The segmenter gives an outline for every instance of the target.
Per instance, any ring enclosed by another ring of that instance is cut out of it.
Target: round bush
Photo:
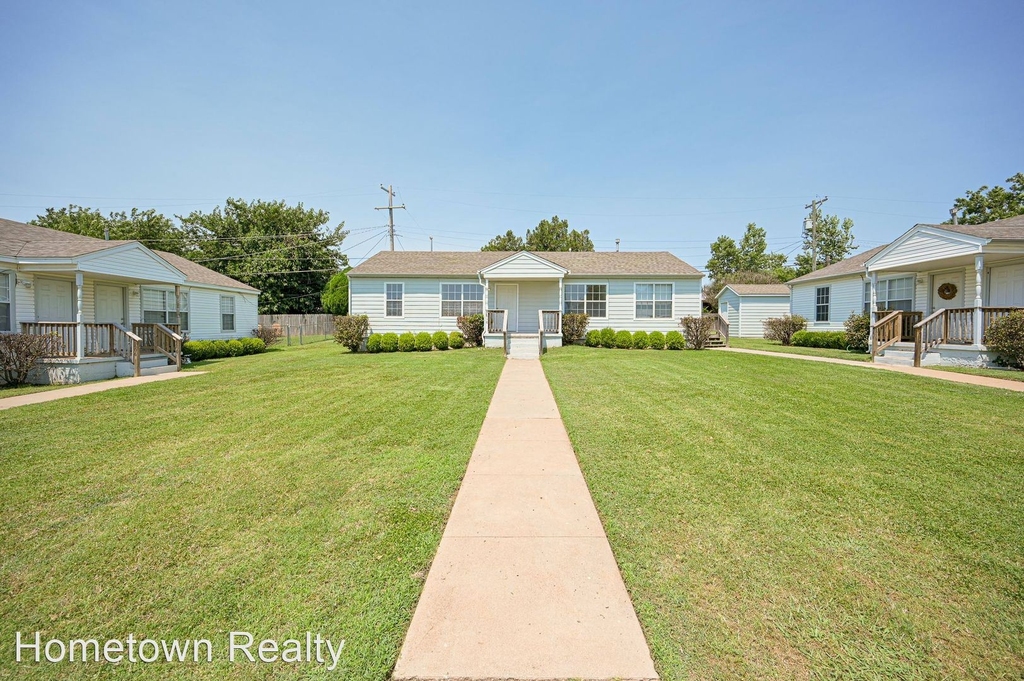
[[[993,322],[985,334],[984,342],[988,349],[996,352],[998,364],[1013,368],[1024,369],[1024,310],[1017,310],[1004,317]]]
[[[210,358],[220,358],[229,356],[228,342],[223,340],[216,340],[211,341]]]
[[[595,329],[587,332],[585,336],[585,345],[588,347],[599,347],[601,344],[601,335],[600,331]]]
[[[399,346],[399,351],[406,352],[414,351],[416,348],[416,340],[414,335],[410,332],[405,332],[400,335],[398,340]]]
[[[665,337],[666,343],[666,348],[670,350],[683,350],[685,347],[685,340],[681,332],[673,330],[668,332]]]
[[[398,335],[392,332],[383,334],[381,341],[381,352],[396,352],[399,348],[399,339]]]
[[[632,340],[634,349],[647,349],[650,345],[649,337],[647,332],[641,330],[634,333]]]
[[[432,350],[433,346],[432,338],[430,332],[419,332],[415,337],[415,348],[417,351],[426,352]]]
[[[244,354],[245,349],[241,342],[237,340],[231,340],[226,343],[228,356],[235,357],[240,356]]]
[[[369,353],[377,353],[381,352],[382,334],[374,333],[369,336],[366,342],[366,348]]]
[[[238,340],[243,346],[244,350],[244,354],[258,354],[266,351],[266,344],[262,339],[255,337],[245,337]]]
[[[449,347],[449,336],[447,332],[441,331],[436,331],[432,337],[432,343],[434,348],[441,351],[447,350]]]
[[[454,331],[449,334],[448,344],[451,349],[462,349],[465,345],[465,336],[459,331]]]
[[[649,348],[657,350],[664,350],[666,341],[665,336],[661,331],[653,331],[648,335]]]
[[[616,348],[623,349],[627,349],[631,348],[633,343],[632,335],[629,331],[623,330],[616,333],[614,337],[614,344]]]
[[[611,327],[607,327],[600,330],[601,346],[605,348],[615,348],[615,332]]]

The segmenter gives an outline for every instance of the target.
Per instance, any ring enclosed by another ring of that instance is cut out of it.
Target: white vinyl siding
[[[235,305],[235,296],[221,295],[220,300],[221,332],[236,332]]]
[[[143,287],[141,296],[142,312],[142,322],[149,323],[171,324],[175,323],[175,295],[173,289],[159,289]],[[181,291],[181,297],[180,322],[182,331],[189,331],[189,296],[187,291]]]
[[[790,296],[738,295],[730,289],[725,289],[719,297],[719,309],[726,317],[730,325],[730,337],[740,337],[763,338],[764,331],[763,322],[768,319],[780,317],[789,313],[790,309]]]
[[[912,269],[923,263],[972,255],[978,252],[978,244],[984,241],[970,236],[942,234],[924,229],[912,235],[880,257],[877,255],[871,259],[870,267],[872,271],[883,270],[901,270]]]
[[[404,316],[404,284],[400,283],[390,283],[386,285],[385,310],[385,315],[389,317],[395,317],[400,318]]]
[[[250,335],[257,325],[258,305],[258,294],[247,292],[240,292],[228,296],[234,300],[234,329],[226,329],[222,328],[221,299],[225,289],[198,287],[193,286],[188,289],[189,307],[189,335],[191,339],[231,339]]]
[[[859,274],[842,277],[837,277],[825,280],[813,280],[803,283],[792,284],[790,304],[791,314],[801,316],[808,320],[808,330],[844,330],[844,323],[851,314],[859,314],[863,313],[864,291],[864,277]],[[826,286],[830,287],[829,320],[824,322],[816,321],[815,294],[817,287]]]
[[[564,303],[563,312],[567,314],[574,313],[584,313],[595,319],[603,319],[607,317],[607,301],[608,289],[607,284],[566,283],[564,287]]]
[[[441,283],[441,317],[456,317],[483,313],[483,303],[484,289],[481,284],[473,283]]]
[[[12,293],[13,283],[15,276],[8,272],[0,272],[0,332],[12,331],[14,322],[12,313],[13,299]]]

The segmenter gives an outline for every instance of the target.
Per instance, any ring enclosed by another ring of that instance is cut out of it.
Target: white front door
[[[1017,307],[1024,306],[1024,263],[997,267],[993,267],[991,271],[991,292],[989,305],[995,307]]]
[[[518,284],[497,284],[495,296],[495,308],[507,310],[508,317],[507,330],[513,332],[518,330]]]
[[[124,287],[98,284],[95,287],[95,321],[99,323],[113,322],[124,325],[126,321],[125,316]]]
[[[56,322],[70,322],[75,321],[74,312],[74,287],[73,282],[41,278],[37,277],[34,282],[35,290],[36,316],[37,321]]]
[[[949,309],[965,307],[964,302],[964,296],[965,278],[963,269],[944,273],[932,274],[932,289],[931,294],[932,312],[939,309]],[[955,288],[955,293],[947,300],[940,295],[940,289],[948,296]],[[973,294],[971,299],[973,305]]]

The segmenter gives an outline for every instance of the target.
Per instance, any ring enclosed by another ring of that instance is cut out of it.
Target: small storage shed
[[[784,284],[727,284],[717,296],[719,311],[728,319],[730,336],[762,338],[764,334],[763,322],[770,318],[780,317],[790,313],[790,288]]]

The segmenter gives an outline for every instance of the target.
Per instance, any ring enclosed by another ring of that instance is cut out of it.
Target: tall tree
[[[344,272],[340,272],[331,277],[321,297],[322,310],[326,313],[343,316],[348,314],[348,299],[349,283],[347,274],[348,268],[346,268]]]
[[[594,251],[594,245],[589,235],[589,230],[569,230],[568,220],[560,219],[557,215],[549,219],[542,220],[535,229],[527,230],[525,241],[509,229],[504,235],[498,235],[480,249],[484,251],[516,251],[520,250],[539,251]]]
[[[102,239],[108,231],[111,239],[120,240],[136,240],[151,248],[184,255],[188,252],[184,234],[172,220],[152,209],[144,210],[132,208],[130,212],[112,212],[105,216],[97,210],[72,204],[65,208],[47,208],[44,214],[39,216],[31,222],[40,226]]]
[[[1017,173],[1005,181],[1010,184],[1008,188],[998,186],[990,188],[985,185],[974,191],[968,190],[964,197],[957,198],[954,202],[954,206],[961,214],[958,221],[964,224],[977,224],[1024,214],[1024,173]]]
[[[739,270],[740,254],[739,248],[734,239],[723,234],[710,245],[711,255],[706,267],[710,278],[716,281],[729,274]]]
[[[723,235],[711,244],[711,257],[707,264],[708,275],[714,280],[718,280],[726,275],[737,272],[780,272],[785,269],[786,258],[785,254],[768,252],[766,231],[749,222],[738,245],[731,237]]]
[[[524,243],[523,239],[515,234],[512,230],[508,230],[504,235],[499,235],[490,240],[486,245],[481,248],[481,251],[517,251],[524,250]]]
[[[285,202],[251,201],[229,198],[223,208],[217,206],[209,214],[198,211],[178,217],[191,245],[187,258],[261,290],[259,309],[260,314],[309,313],[320,311],[322,293],[331,277],[349,264],[347,258],[340,249],[345,236],[344,223],[325,228],[330,219],[326,211],[303,208],[302,204],[287,206]]]
[[[797,276],[799,276],[843,260],[859,247],[855,246],[853,230],[854,224],[852,218],[840,218],[836,215],[821,215],[819,210],[816,216],[812,214],[810,223],[817,217],[817,267],[814,267],[814,224],[806,224],[803,231],[803,251],[795,259]]]

